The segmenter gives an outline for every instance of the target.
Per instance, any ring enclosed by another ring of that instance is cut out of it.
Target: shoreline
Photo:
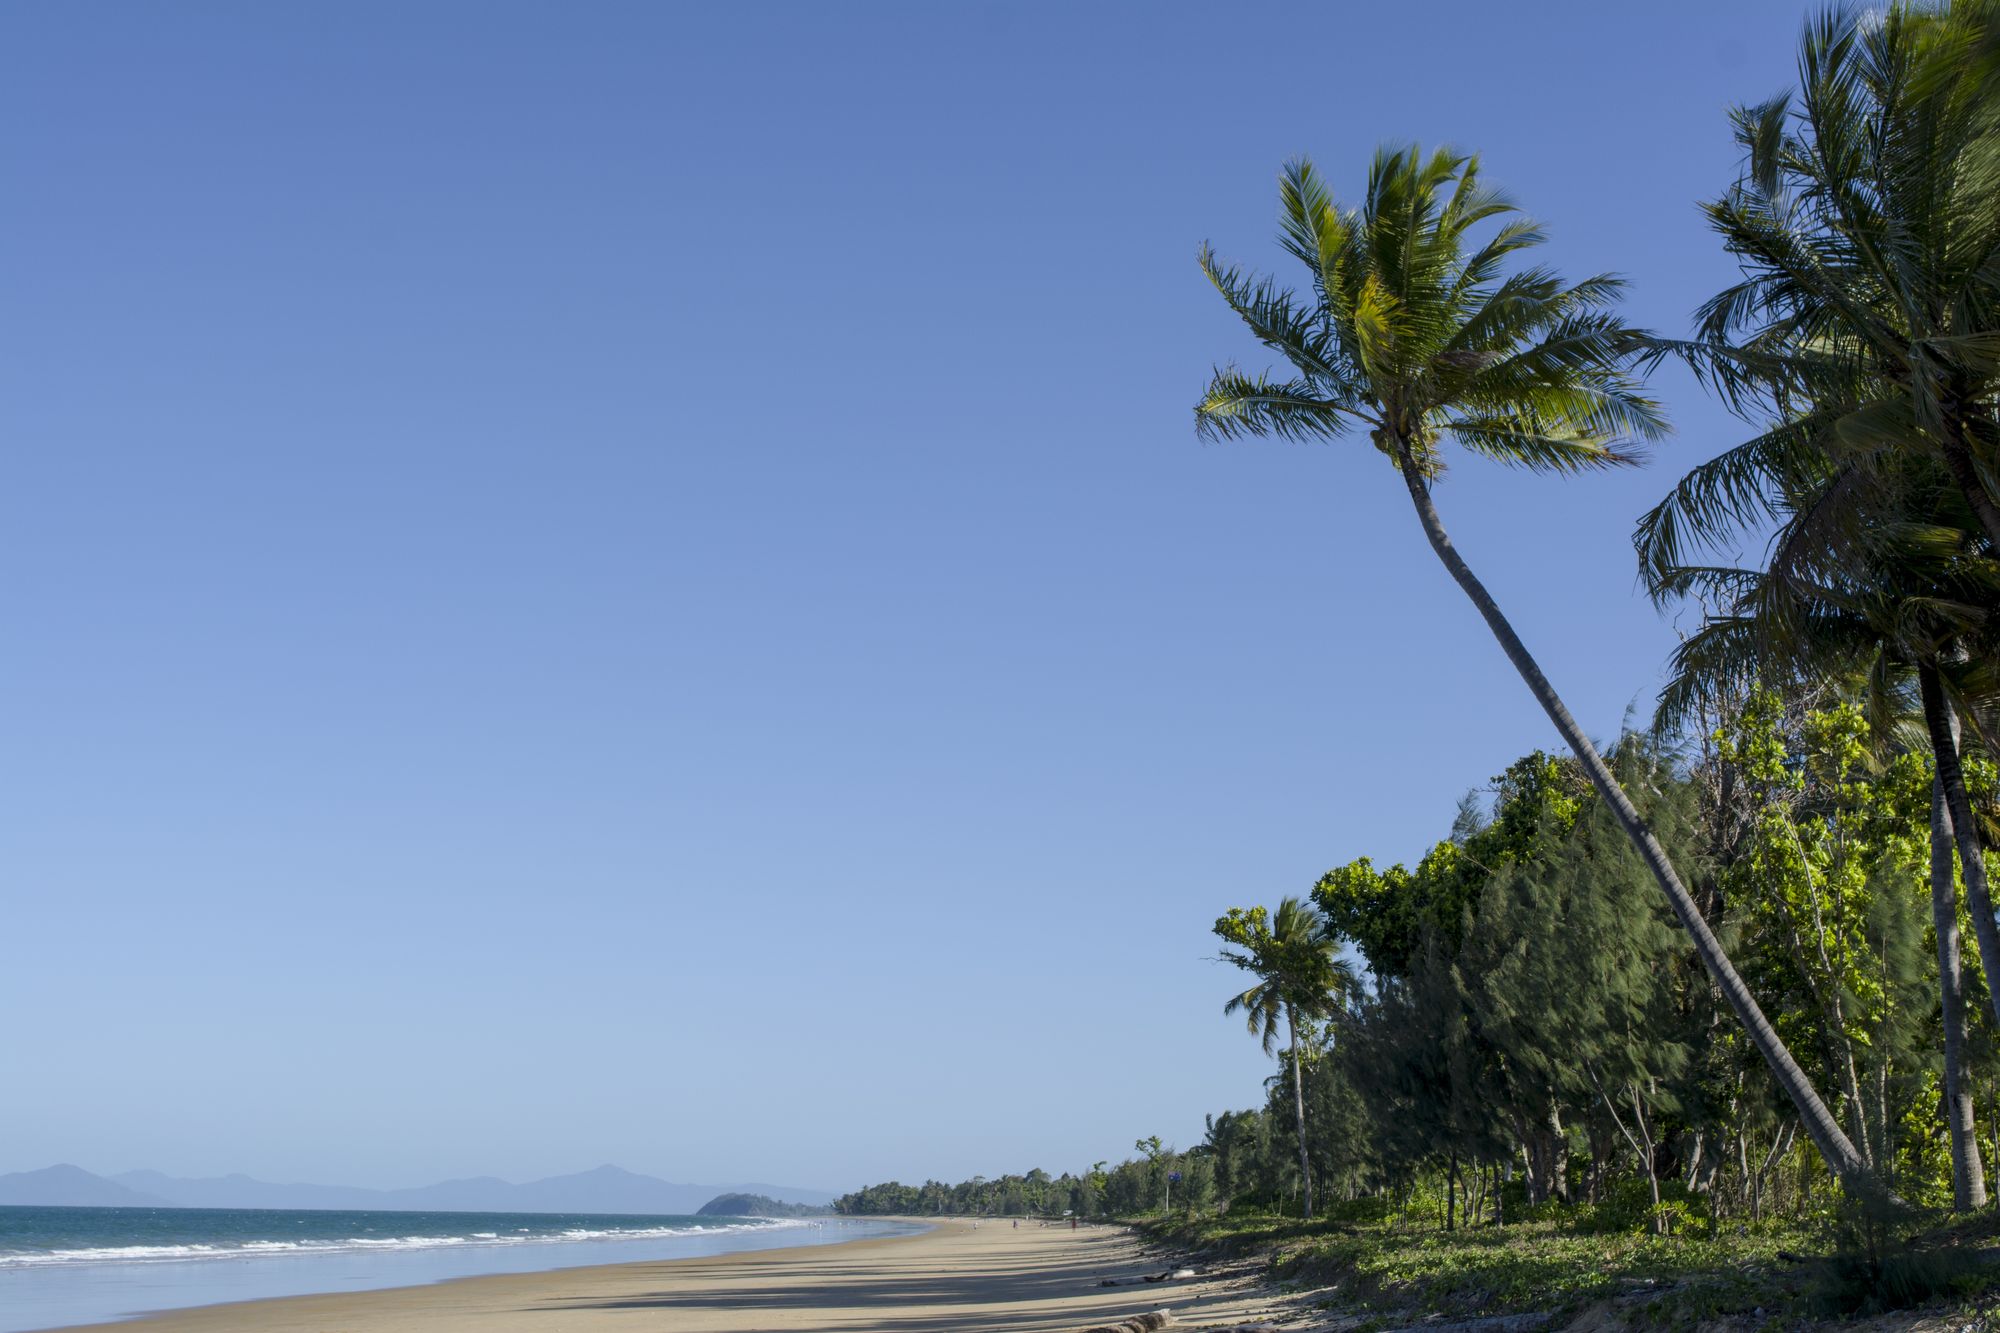
[[[631,1329],[636,1312],[670,1315],[674,1333],[850,1333],[886,1329],[1053,1333],[1114,1321],[1165,1307],[1183,1311],[1179,1323],[1222,1323],[1269,1311],[1274,1301],[1260,1285],[1237,1279],[1179,1283],[1171,1287],[1101,1286],[1103,1278],[1133,1277],[1161,1266],[1157,1254],[1125,1227],[1103,1224],[1081,1228],[945,1217],[867,1219],[921,1225],[925,1230],[811,1245],[453,1278],[421,1285],[279,1297],[166,1310],[104,1323],[48,1328],[130,1328],[150,1333],[386,1333],[414,1328],[436,1333],[593,1333]]]
[[[824,1223],[672,1229],[659,1234],[573,1235],[573,1240],[550,1237],[515,1243],[380,1244],[301,1249],[283,1247],[129,1259],[111,1256],[64,1263],[31,1264],[0,1269],[0,1333],[40,1333],[53,1329],[104,1328],[219,1308],[435,1287],[461,1281],[546,1275],[559,1272],[831,1247],[904,1234],[912,1224],[871,1219],[830,1219]]]

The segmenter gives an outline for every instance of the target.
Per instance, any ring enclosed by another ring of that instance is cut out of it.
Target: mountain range
[[[606,1165],[593,1170],[516,1184],[492,1176],[458,1179],[420,1187],[389,1190],[307,1184],[274,1184],[240,1174],[200,1179],[179,1178],[144,1169],[102,1177],[67,1163],[38,1170],[0,1175],[0,1204],[63,1206],[160,1207],[584,1213],[693,1215],[706,1202],[724,1193],[758,1194],[793,1203],[826,1204],[835,1197],[827,1192],[768,1184],[700,1185],[671,1182]]]

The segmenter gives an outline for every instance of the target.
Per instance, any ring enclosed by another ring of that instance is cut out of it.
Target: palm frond
[[[1224,440],[1264,435],[1299,441],[1334,438],[1344,433],[1356,412],[1350,405],[1316,397],[1312,385],[1304,380],[1276,381],[1260,376],[1250,376],[1231,368],[1217,369],[1195,408],[1197,434],[1206,439]]]

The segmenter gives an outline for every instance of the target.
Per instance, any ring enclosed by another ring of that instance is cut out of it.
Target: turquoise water
[[[739,1250],[822,1244],[911,1231],[910,1225],[845,1219],[773,1220],[712,1217],[303,1210],[72,1208],[0,1206],[0,1333],[14,1333],[113,1320],[148,1311],[279,1296],[412,1285],[474,1275],[719,1254]]]

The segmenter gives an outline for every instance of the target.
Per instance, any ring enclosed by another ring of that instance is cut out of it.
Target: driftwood
[[[1453,1323],[1433,1324],[1393,1331],[1393,1333],[1538,1333],[1554,1324],[1555,1316],[1548,1311],[1511,1315],[1493,1316]]]
[[[1082,1333],[1145,1333],[1165,1327],[1173,1319],[1169,1312],[1163,1310],[1143,1314],[1126,1319],[1114,1324],[1099,1325],[1083,1330]]]
[[[1191,1267],[1159,1273],[1127,1277],[1103,1278],[1098,1285],[1102,1287],[1109,1287],[1155,1283],[1172,1280],[1186,1280],[1202,1276]]]

